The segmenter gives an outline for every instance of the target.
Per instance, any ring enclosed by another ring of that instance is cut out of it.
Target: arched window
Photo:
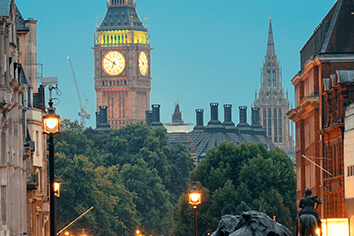
[[[267,73],[267,86],[270,87],[271,85],[271,74],[269,70]]]
[[[266,110],[265,108],[263,111],[263,128],[266,128],[267,127],[267,123],[266,120],[267,122]]]
[[[272,115],[271,115],[272,113],[271,108],[268,108],[268,136],[269,138],[272,134],[272,128],[271,119]]]

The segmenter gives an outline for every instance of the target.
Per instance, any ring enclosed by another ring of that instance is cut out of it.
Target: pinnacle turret
[[[272,28],[271,19],[270,17],[269,24],[268,40],[267,47],[267,56],[274,56],[275,54],[274,42],[273,37],[273,33]]]

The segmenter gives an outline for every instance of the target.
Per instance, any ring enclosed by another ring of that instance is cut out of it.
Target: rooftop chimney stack
[[[218,105],[220,104],[216,103],[210,103],[211,111],[211,120],[215,120],[218,121]]]
[[[162,126],[162,123],[160,121],[160,105],[158,104],[153,104],[152,107],[152,121],[151,126]]]
[[[250,124],[254,125],[259,124],[259,108],[252,107],[252,115],[251,117],[252,123]]]
[[[240,119],[239,123],[247,123],[247,106],[239,106],[239,115]]]
[[[232,116],[231,111],[232,105],[230,104],[225,104],[224,107],[224,121],[226,122],[231,121],[231,114]]]
[[[100,131],[104,131],[109,132],[110,130],[110,124],[108,123],[107,114],[107,106],[99,106],[99,112],[96,112],[96,129]]]
[[[232,121],[232,105],[230,104],[224,104],[224,120],[223,125],[232,126],[234,126],[234,123]]]
[[[211,118],[209,122],[208,121],[208,126],[211,125],[220,125],[221,123],[218,119],[218,105],[220,104],[216,103],[210,103]]]
[[[196,114],[196,127],[195,125],[194,130],[200,129],[204,129],[204,125],[203,116],[204,109],[197,109],[195,110]]]
[[[146,110],[145,113],[146,120],[146,124],[147,126],[151,126],[152,120],[152,111],[150,110]]]

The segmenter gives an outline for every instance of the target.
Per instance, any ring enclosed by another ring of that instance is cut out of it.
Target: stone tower
[[[112,129],[116,129],[127,124],[145,120],[145,111],[149,109],[151,84],[150,61],[150,53],[151,49],[147,29],[142,23],[137,13],[135,0],[109,0],[106,14],[101,24],[97,29],[97,33],[94,44],[95,83],[96,97],[96,106],[98,111],[100,106],[107,106],[107,120]]]
[[[285,151],[290,157],[294,157],[294,142],[292,136],[290,133],[289,120],[286,114],[289,110],[289,106],[288,93],[285,98],[282,86],[282,79],[281,70],[275,52],[272,28],[271,20],[270,18],[269,27],[267,51],[261,72],[261,86],[258,98],[256,91],[254,107],[259,109],[259,114],[260,122],[266,130],[267,137],[278,147]]]

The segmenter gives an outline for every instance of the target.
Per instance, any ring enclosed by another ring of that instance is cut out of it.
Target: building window
[[[279,143],[282,143],[282,137],[279,137]]]
[[[277,143],[277,137],[274,137],[274,142]]]
[[[266,114],[266,109],[264,109],[263,112],[263,128],[266,128],[267,126],[267,122],[266,121],[267,117]]]
[[[275,71],[273,71],[272,74],[272,86],[275,87],[276,85],[276,78]]]
[[[267,73],[267,86],[270,87],[271,85],[271,74],[269,70]]]
[[[271,116],[272,112],[270,107],[268,110],[268,136],[271,136],[271,130],[272,132],[271,127],[272,129],[271,125],[272,127],[271,122]]]
[[[350,176],[354,176],[354,165],[350,166],[347,167],[348,171],[347,169],[348,173],[347,176],[349,177]]]

